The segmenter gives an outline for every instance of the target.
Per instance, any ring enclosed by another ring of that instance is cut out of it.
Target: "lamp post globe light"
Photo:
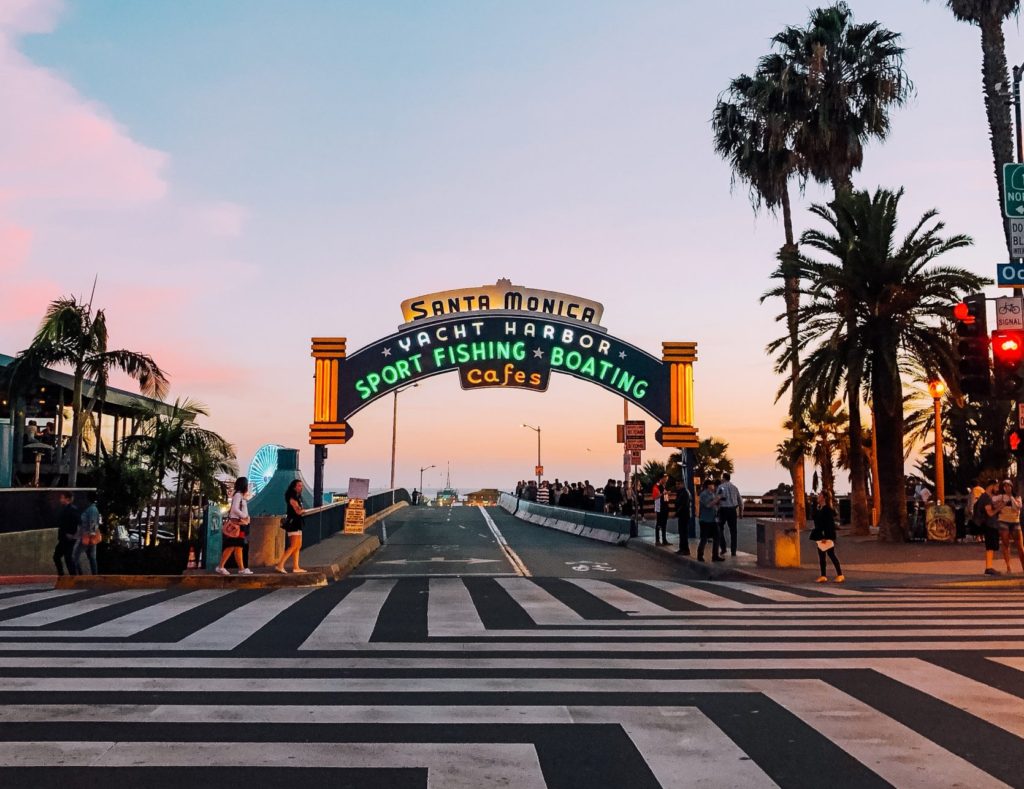
[[[522,426],[536,432],[537,436],[537,461],[536,468],[537,486],[539,491],[542,475],[541,446],[541,429],[539,426],[535,427],[524,423]]]
[[[928,382],[928,390],[934,401],[935,433],[934,439],[935,455],[936,504],[944,504],[944,461],[942,441],[941,414],[941,399],[946,391],[946,385],[940,380],[936,379]]]

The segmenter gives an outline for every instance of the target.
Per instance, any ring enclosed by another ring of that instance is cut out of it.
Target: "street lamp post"
[[[540,487],[542,475],[541,470],[542,466],[541,457],[541,428],[532,426],[524,423],[522,426],[530,429],[536,432],[537,436],[537,457],[536,472],[538,491]]]
[[[944,503],[944,461],[942,441],[941,416],[941,398],[946,391],[946,385],[941,380],[933,380],[928,383],[929,392],[934,399],[935,421],[935,435],[934,439],[935,453],[935,469],[936,503],[940,504]]]
[[[397,402],[398,394],[404,390],[415,387],[419,385],[415,383],[409,385],[397,388],[393,391],[393,420],[392,441],[391,458],[390,481],[390,487],[392,491],[392,504],[395,505],[395,479],[396,457],[397,433]]]
[[[424,471],[429,469],[436,468],[436,463],[425,467],[421,467],[419,470],[420,474],[420,479],[419,494],[422,499],[423,493],[423,475]]]

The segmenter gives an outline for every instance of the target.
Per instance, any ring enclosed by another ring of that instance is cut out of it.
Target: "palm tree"
[[[700,441],[698,447],[694,450],[695,460],[693,475],[702,481],[720,478],[723,473],[731,473],[735,470],[733,462],[728,455],[728,443],[719,438],[711,437]]]
[[[139,403],[138,415],[142,423],[141,431],[125,439],[126,450],[145,460],[152,474],[155,517],[148,519],[146,542],[151,542],[155,534],[160,511],[160,499],[166,491],[165,482],[168,474],[174,471],[183,482],[183,472],[190,459],[206,454],[227,459],[234,459],[234,448],[215,432],[202,428],[196,422],[197,417],[209,415],[208,408],[194,400],[179,398],[166,410]]]
[[[799,158],[791,146],[795,128],[796,107],[800,96],[786,96],[781,82],[768,74],[758,73],[753,77],[741,73],[719,97],[712,119],[715,152],[730,164],[734,184],[738,181],[746,183],[755,214],[763,206],[773,213],[781,208],[785,238],[782,255],[796,252],[789,188],[790,179],[801,174]],[[794,490],[794,515],[798,528],[803,528],[806,518],[804,457],[800,455],[784,466],[791,472]],[[799,283],[795,276],[785,278],[784,297],[788,330],[794,347],[797,341],[797,312],[799,305]],[[799,353],[791,355],[789,373],[794,391],[800,374]],[[799,443],[797,411],[791,401],[792,440]]]
[[[1014,161],[1012,125],[1007,90],[1010,83],[1007,66],[1003,25],[1006,20],[1020,12],[1021,0],[946,0],[946,4],[957,20],[978,26],[981,35],[983,88],[997,187],[997,200],[999,204],[999,215],[1002,216],[1003,174],[1001,165]],[[1004,220],[1004,231],[1008,254],[1013,255],[1008,223]]]
[[[126,350],[107,350],[108,336],[104,309],[92,310],[91,304],[80,303],[75,297],[57,299],[50,304],[39,328],[29,347],[17,355],[13,365],[12,377],[37,373],[44,367],[63,364],[72,367],[74,379],[71,407],[73,412],[72,433],[69,449],[69,487],[76,487],[79,468],[84,419],[105,399],[110,371],[117,370],[138,381],[141,394],[161,399],[165,394],[168,384],[165,374],[149,355]],[[83,393],[86,379],[94,383],[93,396],[87,411],[83,405]]]
[[[851,446],[863,444],[859,407],[865,384],[875,408],[879,477],[877,481],[882,501],[880,539],[905,540],[907,525],[904,466],[904,403],[902,375],[912,362],[929,372],[952,367],[952,349],[941,323],[961,294],[978,290],[989,281],[959,267],[931,265],[942,255],[973,243],[967,235],[942,238],[943,223],[935,220],[937,211],[926,212],[903,239],[897,239],[897,212],[902,193],[879,189],[873,195],[864,191],[843,194],[830,206],[813,206],[812,211],[829,224],[832,232],[806,231],[801,244],[828,254],[836,263],[822,263],[800,255],[801,276],[810,281],[813,300],[801,314],[805,342],[823,341],[808,357],[806,375],[813,369],[822,395],[834,391],[841,376],[846,376]],[[851,480],[854,490],[863,474],[861,452],[851,452]]]
[[[811,403],[805,414],[806,425],[813,442],[811,453],[820,472],[822,489],[829,501],[835,501],[835,455],[839,438],[848,421],[847,413],[842,410],[842,400],[837,400],[831,403],[818,399]]]
[[[762,59],[758,73],[772,76],[785,88],[784,95],[798,100],[791,112],[796,123],[793,145],[809,175],[818,181],[831,183],[836,195],[852,190],[852,173],[862,167],[864,145],[872,139],[885,140],[890,128],[889,109],[904,105],[912,94],[913,86],[902,66],[904,50],[899,44],[901,35],[885,28],[878,22],[856,24],[851,9],[844,1],[811,11],[807,27],[787,27],[771,39],[778,52]]]

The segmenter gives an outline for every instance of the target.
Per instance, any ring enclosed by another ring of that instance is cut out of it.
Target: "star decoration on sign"
[[[534,357],[539,359],[543,358],[544,352],[542,349],[538,348],[533,350]]]
[[[625,359],[626,357],[626,352],[624,351],[620,351],[618,355],[620,359]]]
[[[382,352],[385,357],[390,357],[391,355],[391,349],[389,348],[384,348]]]

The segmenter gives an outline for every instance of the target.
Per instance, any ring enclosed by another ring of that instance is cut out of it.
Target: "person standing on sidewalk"
[[[652,486],[652,497],[655,514],[655,545],[669,545],[667,538],[667,524],[669,513],[667,499],[667,486],[668,478],[667,474],[662,474]]]
[[[836,575],[835,582],[841,583],[846,580],[835,552],[835,541],[837,537],[836,524],[836,514],[824,492],[819,492],[817,498],[817,506],[813,518],[814,526],[809,538],[816,543],[820,567],[820,575],[816,582],[821,583],[827,582],[826,565],[826,556],[830,559],[835,569]]]
[[[718,514],[721,532],[720,554],[724,557],[726,550],[726,527],[728,527],[731,547],[731,556],[737,556],[737,530],[738,516],[741,516],[742,500],[737,487],[731,483],[731,475],[726,472],[723,476],[723,482],[718,486],[717,495],[719,499]]]
[[[680,483],[676,487],[675,511],[678,521],[678,525],[679,541],[676,553],[689,556],[690,552],[688,542],[688,527],[691,515],[691,498],[688,490],[685,484]]]
[[[1011,541],[1018,544],[1018,554],[1024,571],[1024,555],[1021,554],[1019,545],[1022,502],[1020,497],[1014,495],[1014,484],[1009,480],[1004,480],[1001,486],[1001,500],[998,508],[997,523],[1002,554],[1005,564],[1007,574],[1011,574],[1012,570],[1010,557]]]
[[[993,567],[995,553],[999,548],[1000,540],[997,520],[998,512],[995,499],[997,495],[997,482],[993,480],[987,480],[984,486],[984,491],[975,502],[972,520],[982,527],[985,544],[985,566],[984,575],[999,575],[1002,574]]]
[[[72,556],[74,568],[77,574],[81,574],[80,565],[80,559],[83,552],[87,555],[92,576],[97,574],[97,546],[101,539],[99,528],[100,524],[100,515],[96,504],[97,500],[97,495],[95,491],[89,491],[87,495],[88,505],[81,515],[75,537],[75,543]]]
[[[719,500],[715,493],[715,482],[711,480],[706,480],[699,497],[699,533],[700,537],[697,549],[697,560],[703,562],[704,547],[710,540],[712,553],[712,561],[724,561],[723,557],[719,555],[720,530],[718,520],[717,508]]]
[[[57,520],[57,542],[53,555],[53,560],[56,567],[58,576],[63,576],[65,564],[69,575],[74,576],[78,574],[73,558],[73,551],[80,518],[80,513],[73,503],[73,494],[69,491],[62,491],[59,495],[61,507]]]

